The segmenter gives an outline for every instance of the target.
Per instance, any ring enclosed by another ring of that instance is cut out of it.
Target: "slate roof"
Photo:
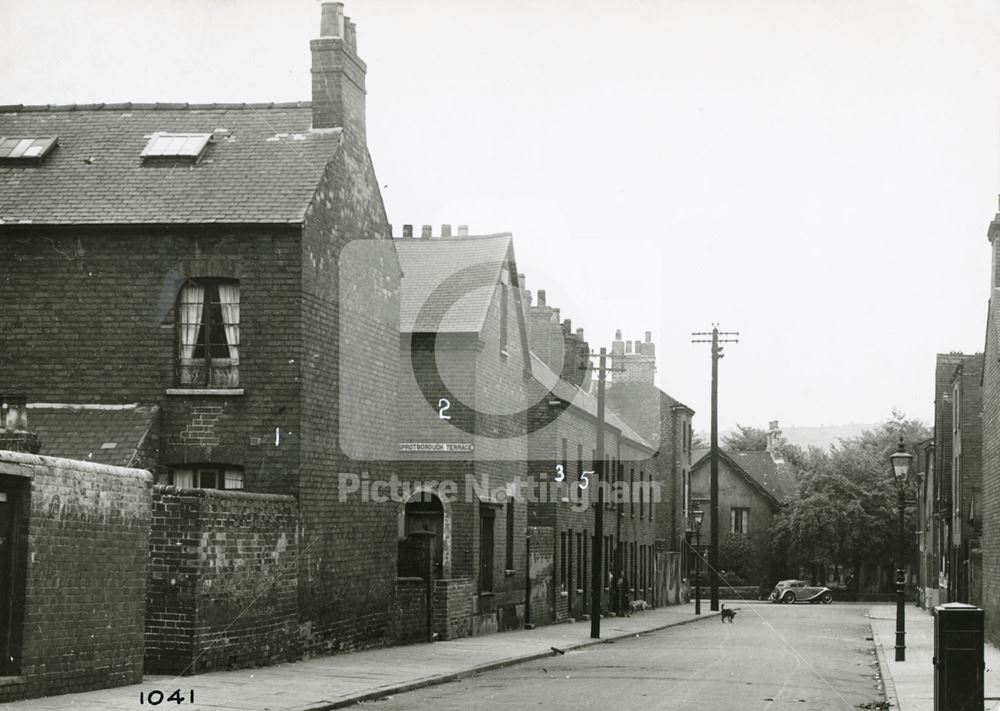
[[[596,397],[584,391],[580,388],[558,377],[542,360],[532,353],[531,358],[532,376],[555,396],[564,401],[582,410],[592,417],[597,418],[597,401]],[[656,449],[613,412],[605,408],[605,420],[607,424],[620,431],[622,435],[654,453]]]
[[[720,449],[720,454],[740,472],[744,474],[776,501],[780,504],[788,501],[795,495],[797,483],[790,467],[776,463],[771,454],[767,451],[745,452],[731,452]],[[710,450],[706,448],[693,450],[692,454],[693,468],[701,466],[703,461],[707,463]]]
[[[394,240],[401,269],[403,273],[400,289],[400,332],[435,333],[480,333],[499,281],[501,267],[508,258],[512,241],[510,233],[484,236],[468,236],[459,238],[403,239]]]
[[[69,224],[249,223],[301,223],[325,168],[340,146],[340,129],[311,133],[312,112],[309,103],[253,105],[123,104],[41,107],[0,106],[0,137],[58,136],[58,146],[40,163],[0,163],[0,223]],[[211,133],[217,129],[227,129],[211,141],[196,164],[189,159],[144,159],[140,155],[154,132]]]
[[[39,454],[120,466],[132,466],[138,450],[154,424],[158,408],[154,406],[115,406],[87,405],[58,405],[42,403],[28,403],[28,426],[41,438],[41,450]]]

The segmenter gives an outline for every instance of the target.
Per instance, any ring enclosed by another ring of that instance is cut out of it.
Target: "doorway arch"
[[[429,489],[420,489],[413,492],[404,505],[400,515],[400,537],[404,538],[418,532],[433,534],[432,551],[435,578],[449,578],[451,574],[451,516],[445,504],[437,494]]]

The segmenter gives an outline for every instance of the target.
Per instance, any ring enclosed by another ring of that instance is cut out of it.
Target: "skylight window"
[[[0,137],[0,161],[40,161],[45,158],[58,143],[57,137]]]
[[[153,134],[141,154],[142,158],[152,158],[165,157],[198,159],[205,149],[212,135],[211,133],[178,133],[158,132]]]

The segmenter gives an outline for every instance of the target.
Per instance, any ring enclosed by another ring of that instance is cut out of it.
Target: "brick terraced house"
[[[472,236],[462,226],[455,237],[446,225],[441,236],[432,236],[430,226],[423,229],[421,238],[413,238],[411,226],[404,226],[403,237],[394,241],[403,275],[400,296],[399,454],[395,469],[413,493],[399,504],[400,538],[421,530],[433,534],[435,579],[435,631],[444,639],[522,627],[526,603],[525,552],[526,504],[513,493],[527,478],[527,406],[544,395],[532,382],[530,356],[511,236],[507,234]]]
[[[532,473],[537,473],[544,495],[528,505],[533,567],[541,573],[531,581],[531,622],[538,624],[591,614],[591,574],[595,503],[597,499],[596,477],[597,397],[580,386],[589,382],[589,348],[582,328],[573,332],[569,318],[560,323],[560,312],[546,303],[546,290],[539,290],[535,304],[526,289],[522,300],[527,308],[533,376],[549,393],[538,417],[547,424],[534,431],[528,445]],[[655,449],[611,410],[605,409],[606,482],[613,488],[606,488],[602,558],[604,568],[624,571],[631,599],[643,599],[651,605],[665,603],[654,595],[654,543],[657,537],[656,513],[663,504],[656,500],[667,486],[653,479],[656,470],[654,458]],[[611,600],[607,577],[602,575],[604,609],[617,611],[617,600]],[[545,561],[551,561],[551,575],[542,574]]]
[[[982,392],[982,557],[983,569],[981,586],[987,639],[994,645],[1000,645],[1000,212],[989,225],[988,236],[992,250],[990,294],[986,326],[986,335],[983,359]]]
[[[395,437],[399,270],[391,249],[369,262],[354,260],[349,274],[338,271],[340,252],[354,241],[388,241],[391,235],[365,139],[365,63],[358,57],[356,32],[339,3],[323,3],[320,38],[311,41],[313,102],[286,104],[118,104],[0,107],[0,392],[26,394],[50,451],[96,460],[141,446],[144,466],[155,474],[146,613],[146,671],[190,673],[212,668],[258,664],[387,642],[396,583],[396,509],[338,491],[338,473],[388,474],[388,458],[377,456]],[[368,304],[364,315],[341,319],[339,293],[351,293]],[[350,424],[353,448],[371,454],[371,463],[347,455],[339,445]],[[341,402],[344,362],[351,363],[351,402]],[[464,575],[473,576],[477,557],[472,549],[460,557]],[[353,353],[364,353],[364,369],[341,353],[346,333]],[[248,579],[239,550],[262,572]],[[514,582],[498,574],[497,592]],[[363,412],[363,429],[352,422]]]
[[[982,562],[980,540],[982,534],[983,370],[983,354],[937,354],[936,362],[933,461],[926,486],[931,496],[930,516],[926,520],[927,528],[933,529],[933,578],[927,581],[939,603],[949,602],[980,603]]]
[[[607,395],[607,405],[657,450],[655,478],[662,486],[661,500],[655,511],[658,604],[679,602],[684,593],[690,552],[684,538],[690,533],[691,472],[692,468],[693,410],[654,385],[656,367],[655,350],[651,332],[646,332],[643,341],[622,341],[621,331],[617,331],[612,345],[610,361],[615,370]]]

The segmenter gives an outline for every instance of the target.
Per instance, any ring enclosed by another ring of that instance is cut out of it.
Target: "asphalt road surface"
[[[374,711],[454,711],[506,709],[605,709],[610,710],[663,709],[719,711],[740,710],[852,711],[882,699],[877,664],[864,605],[839,604],[823,605],[781,605],[742,603],[734,624],[722,623],[716,618],[587,648],[441,685],[358,705]]]

